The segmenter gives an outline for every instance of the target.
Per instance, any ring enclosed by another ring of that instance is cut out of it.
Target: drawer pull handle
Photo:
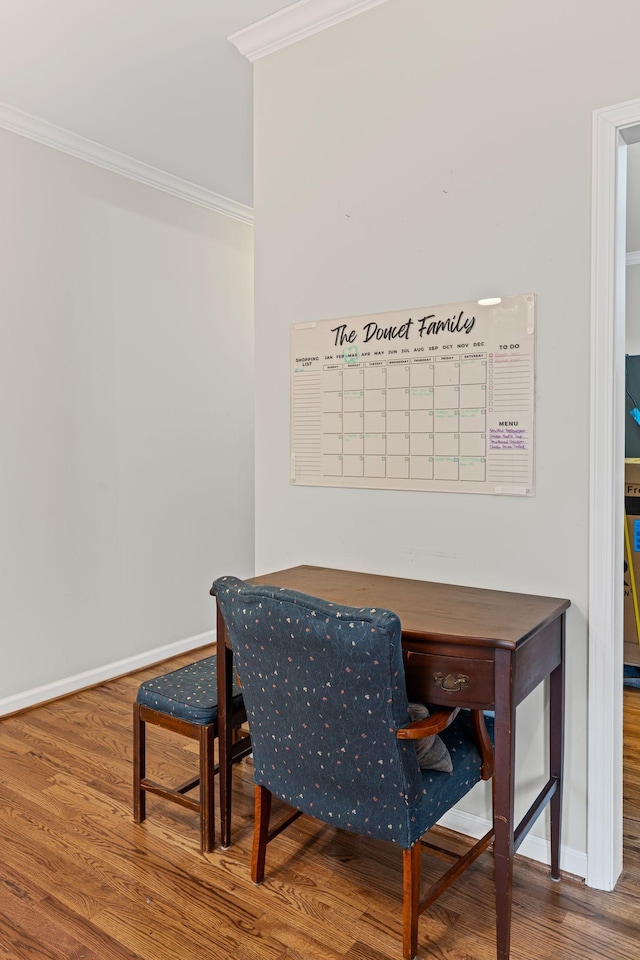
[[[434,674],[434,678],[436,685],[440,687],[445,693],[457,693],[464,689],[468,686],[469,678],[467,675],[458,675],[456,678],[452,673],[445,676],[441,672]]]

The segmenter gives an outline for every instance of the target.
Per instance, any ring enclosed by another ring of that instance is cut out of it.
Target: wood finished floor
[[[0,957],[15,960],[349,960],[400,960],[401,868],[399,849],[389,844],[367,840],[301,819],[268,848],[266,882],[258,889],[249,880],[252,807],[251,766],[243,762],[234,778],[234,845],[228,850],[199,855],[196,815],[149,796],[147,822],[136,826],[131,819],[131,704],[141,680],[194,659],[193,654],[0,721]],[[640,952],[640,689],[625,691],[625,870],[614,893],[593,892],[571,878],[553,885],[542,867],[519,857],[515,867],[512,960],[630,960]],[[492,857],[485,853],[420,920],[418,957],[439,960],[495,960]],[[149,775],[182,778],[185,762],[194,764],[194,744],[156,732],[149,737]]]

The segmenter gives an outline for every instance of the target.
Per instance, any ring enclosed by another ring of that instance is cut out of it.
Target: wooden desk
[[[253,578],[250,583],[285,587],[345,605],[393,609],[401,621],[408,694],[411,700],[495,711],[495,769],[493,798],[498,960],[508,960],[510,941],[512,869],[515,852],[542,809],[550,802],[551,828],[551,878],[559,880],[564,724],[564,660],[565,612],[571,602],[567,600],[337,570],[304,565]],[[545,678],[550,677],[550,777],[519,825],[514,824],[516,706]],[[230,697],[232,664],[224,623],[218,611],[218,685],[222,846],[230,844],[230,782],[226,775],[225,752],[232,750],[230,726],[226,722],[225,706]]]

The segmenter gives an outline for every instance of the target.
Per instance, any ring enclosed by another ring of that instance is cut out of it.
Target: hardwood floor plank
[[[32,876],[24,877],[4,864],[0,884],[0,946],[12,960],[68,960],[102,960],[108,956],[110,960],[136,960],[136,956],[116,940],[110,938],[73,912],[67,910],[62,903],[36,886]]]

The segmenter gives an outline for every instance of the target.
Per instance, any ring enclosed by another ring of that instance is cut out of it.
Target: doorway
[[[623,619],[623,519],[625,302],[627,145],[640,142],[640,99],[595,112],[593,128],[593,164],[590,442],[589,655],[588,710],[588,806],[587,821],[588,885],[605,890],[613,889],[622,869]]]
[[[640,686],[640,519],[640,487],[640,365],[640,142],[627,144],[625,294],[625,458],[633,458],[637,463],[625,463],[624,473],[626,530],[625,536],[623,644],[624,656],[624,684],[632,688]],[[629,697],[625,697],[625,702],[629,703]]]

